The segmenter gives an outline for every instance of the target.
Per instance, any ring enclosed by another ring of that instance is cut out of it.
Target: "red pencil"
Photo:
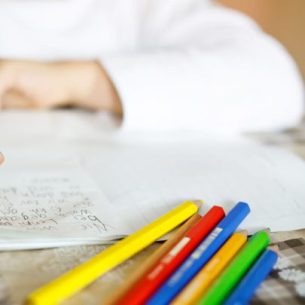
[[[116,304],[127,305],[143,305],[150,297],[176,269],[195,248],[203,240],[225,215],[224,210],[218,206],[214,206],[206,213],[198,223],[194,225],[176,245],[168,252],[126,293]]]

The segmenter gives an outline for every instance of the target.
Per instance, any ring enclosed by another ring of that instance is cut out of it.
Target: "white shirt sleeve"
[[[139,28],[139,47],[131,52],[102,56],[101,61],[108,72],[120,96],[124,110],[123,129],[128,130],[158,129],[163,130],[196,130],[235,133],[278,129],[294,126],[300,119],[303,112],[304,93],[303,84],[295,63],[287,52],[277,41],[261,31],[256,24],[244,15],[228,9],[216,6],[208,7],[200,1],[190,1],[198,3],[186,9],[179,7],[173,12],[169,8],[151,7]]]
[[[0,4],[0,59],[7,58],[49,61],[66,60],[94,60],[99,59],[108,72],[120,96],[124,109],[123,130],[159,129],[164,130],[192,130],[237,133],[249,131],[271,130],[294,126],[302,116],[304,96],[303,84],[295,64],[288,52],[274,39],[264,33],[249,18],[235,11],[211,4],[209,0],[68,0],[61,1],[47,0],[28,0],[25,6],[23,0],[2,0]]]

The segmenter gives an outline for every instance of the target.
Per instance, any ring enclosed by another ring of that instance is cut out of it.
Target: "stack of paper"
[[[305,165],[302,160],[291,154],[276,148],[266,147],[240,139],[200,139],[195,141],[191,139],[178,140],[170,137],[151,140],[116,137],[106,139],[97,137],[91,138],[84,135],[68,137],[63,140],[59,138],[56,129],[46,142],[41,142],[41,133],[36,138],[31,132],[18,141],[17,134],[1,138],[1,151],[5,152],[6,164],[0,167],[0,249],[11,249],[34,248],[107,242],[131,233],[169,210],[184,200],[191,199],[203,199],[206,203],[203,211],[215,204],[222,205],[227,211],[238,201],[249,202],[252,212],[243,226],[250,231],[265,228],[277,231],[304,228],[305,210]]]

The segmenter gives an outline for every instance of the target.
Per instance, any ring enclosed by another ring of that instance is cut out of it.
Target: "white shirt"
[[[98,59],[104,65],[120,95],[124,110],[123,128],[130,130],[158,129],[167,130],[192,130],[238,132],[268,130],[290,127],[297,123],[303,112],[304,90],[300,75],[294,62],[289,54],[277,41],[261,31],[255,23],[247,17],[239,13],[213,4],[206,0],[30,0],[0,0],[0,58],[46,60],[50,61],[59,60]]]

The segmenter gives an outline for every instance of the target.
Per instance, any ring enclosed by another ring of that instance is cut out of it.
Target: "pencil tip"
[[[247,237],[248,235],[248,231],[246,230],[241,230],[236,232]]]
[[[199,209],[204,203],[204,201],[202,200],[193,200],[193,202]]]

